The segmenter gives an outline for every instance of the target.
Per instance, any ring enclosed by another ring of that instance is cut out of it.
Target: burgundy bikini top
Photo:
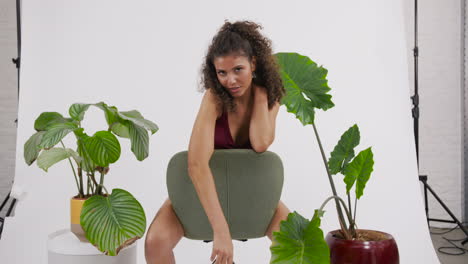
[[[216,120],[215,130],[214,147],[216,149],[252,149],[252,148],[251,144],[249,139],[245,144],[241,145],[237,145],[235,144],[229,129],[228,116],[226,111],[223,111],[222,115]]]

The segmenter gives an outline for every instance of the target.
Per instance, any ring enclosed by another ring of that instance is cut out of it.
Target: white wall
[[[462,0],[456,0],[440,1],[436,0],[418,1],[419,39],[419,83],[420,105],[420,153],[420,175],[428,175],[428,182],[459,220],[462,220],[464,163],[464,122],[463,69],[463,58],[462,41],[463,33]],[[414,81],[413,54],[412,50],[414,46],[414,1],[404,1],[405,19],[407,26],[407,41],[408,59],[410,67],[410,78],[411,96],[414,92]],[[430,218],[451,219],[435,199],[429,197]],[[442,223],[431,222],[431,226],[447,226]]]
[[[143,162],[137,162],[129,150],[128,142],[122,142],[123,155],[119,163],[112,167],[106,183],[109,188],[122,187],[134,194],[145,208],[149,223],[167,195],[165,184],[165,170],[171,155],[187,148],[191,128],[202,96],[196,90],[200,65],[210,39],[225,19],[251,19],[264,25],[266,35],[273,40],[275,51],[294,51],[306,54],[329,70],[328,78],[336,108],[317,114],[316,121],[326,152],[330,153],[342,133],[356,122],[361,128],[361,148],[373,146],[376,161],[373,174],[360,204],[357,218],[360,228],[377,229],[393,234],[399,246],[402,263],[438,263],[426,226],[417,176],[409,98],[408,70],[401,1],[369,0],[347,1],[288,1],[287,6],[282,2],[240,0],[227,6],[216,1],[172,2],[138,1],[81,1],[45,0],[40,2],[24,0],[24,38],[22,87],[17,155],[16,183],[25,186],[30,196],[18,206],[15,218],[7,221],[0,247],[0,254],[9,263],[46,263],[45,241],[48,234],[68,225],[68,200],[76,191],[67,163],[58,164],[46,174],[35,166],[27,167],[22,159],[24,143],[33,132],[33,121],[41,111],[59,111],[66,114],[68,106],[75,102],[96,102],[103,100],[124,110],[137,109],[160,126],[160,132],[151,137],[150,157]],[[277,137],[271,149],[282,157],[285,169],[285,183],[282,199],[289,208],[311,218],[314,209],[331,193],[311,127],[304,127],[282,107],[277,120]],[[268,238],[235,244],[236,263],[266,263],[270,256]],[[174,252],[179,263],[206,263],[209,257],[212,245],[183,239]],[[99,110],[92,109],[87,113],[85,125],[90,133],[103,126],[104,119]],[[338,228],[333,206],[329,206],[323,221],[324,231]],[[143,241],[139,241],[139,262],[143,263]],[[70,137],[64,144],[74,146]]]
[[[11,187],[15,171],[16,125],[14,122],[17,116],[17,70],[11,59],[17,56],[16,29],[16,15],[15,11],[16,1],[0,1],[0,125],[0,156],[0,205],[8,193]],[[4,216],[9,206],[9,203],[0,214],[0,218]]]

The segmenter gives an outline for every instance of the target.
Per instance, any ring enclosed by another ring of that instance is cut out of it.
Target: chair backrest
[[[219,200],[226,218],[229,225],[232,239],[246,239],[263,237],[276,210],[281,195],[283,183],[283,166],[280,158],[274,153],[269,151],[262,153],[257,153],[252,150],[240,149],[230,149],[228,150],[215,150],[209,163],[214,178]],[[187,150],[174,155],[168,164],[167,175],[167,186],[170,200],[177,215],[185,231],[185,237],[198,240],[213,240],[213,231],[188,173],[187,166]]]

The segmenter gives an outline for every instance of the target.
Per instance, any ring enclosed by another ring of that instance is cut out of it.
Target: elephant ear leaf
[[[320,228],[320,216],[317,210],[311,222],[296,212],[289,214],[287,220],[280,223],[280,232],[273,232],[273,242],[270,248],[272,255],[270,263],[273,264],[288,264],[292,263],[315,264],[321,264],[330,263],[330,256],[328,247],[324,239],[323,232]]]
[[[286,93],[282,100],[282,104],[286,105],[287,111],[296,115],[303,125],[312,124],[314,123],[315,108],[326,110],[335,106],[331,100],[331,95],[327,94],[330,89],[326,78],[327,74],[327,70],[319,66],[309,58],[296,53],[277,53],[275,55],[279,63],[281,76]]]
[[[354,148],[359,144],[360,140],[360,134],[359,129],[357,125],[354,125],[346,131],[341,137],[338,143],[335,147],[331,154],[328,164],[330,171],[332,175],[336,174],[342,171],[347,165],[354,156]]]
[[[356,198],[359,199],[363,194],[365,186],[368,181],[373,170],[374,161],[373,158],[373,153],[370,147],[360,152],[355,158],[354,158],[352,162],[348,164],[344,170],[344,181],[346,185],[347,194],[348,193],[356,181]]]
[[[117,255],[122,248],[131,244],[138,239],[143,237],[146,227],[146,219],[144,211],[140,203],[127,191],[120,189],[113,189],[111,195],[107,197],[97,195],[93,196],[85,201],[80,217],[80,223],[86,233],[86,238],[102,252],[108,255],[113,256]]]

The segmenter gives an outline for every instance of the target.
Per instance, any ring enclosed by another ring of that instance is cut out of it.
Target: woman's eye
[[[238,72],[243,69],[239,67],[234,69],[236,70],[234,71]]]
[[[224,76],[225,74],[225,72],[221,71],[220,72],[219,70],[218,75]]]

